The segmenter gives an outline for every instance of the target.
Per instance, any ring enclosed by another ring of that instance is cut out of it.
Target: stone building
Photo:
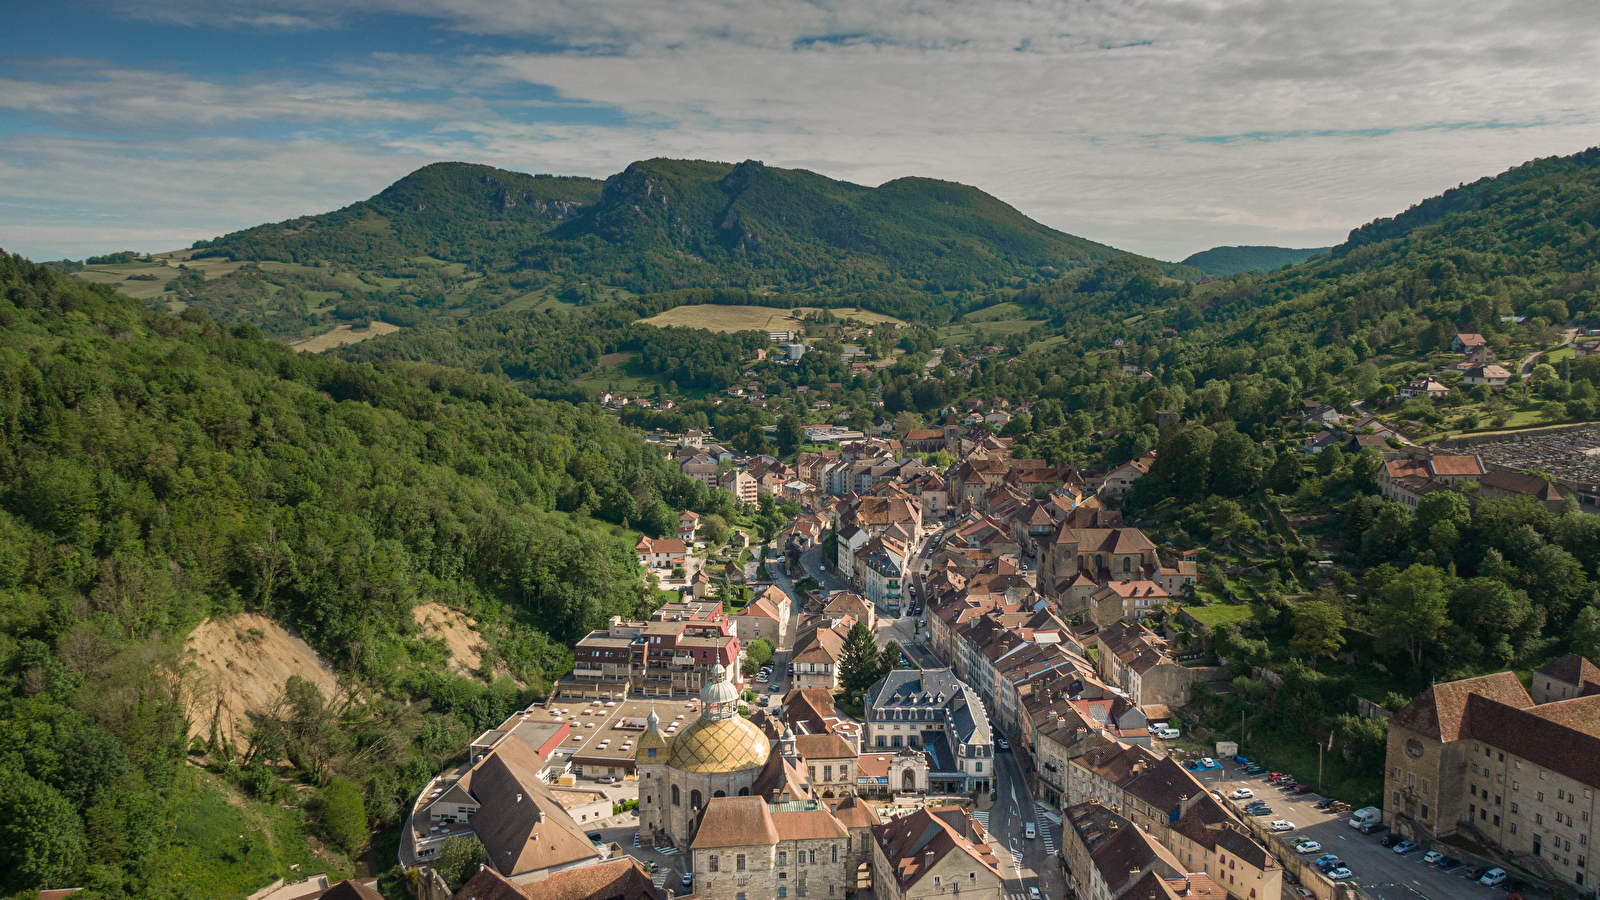
[[[703,813],[690,850],[691,870],[695,873],[697,893],[708,900],[785,900],[789,898],[843,898],[847,890],[855,890],[857,876],[851,864],[850,834],[826,806],[809,800],[770,804],[762,796],[719,797],[710,802]]]
[[[641,839],[653,843],[663,839],[681,847],[689,845],[694,823],[709,800],[722,796],[748,796],[771,756],[770,740],[761,730],[737,712],[739,693],[719,664],[701,693],[701,717],[669,739],[662,734],[659,717],[653,710],[635,749],[635,765],[639,775]]]
[[[989,790],[994,774],[992,738],[983,702],[973,688],[957,679],[952,669],[894,670],[872,686],[867,694],[864,752],[880,752],[906,747],[923,750],[928,756],[930,790],[960,793]]]
[[[877,900],[1002,900],[1005,885],[983,827],[960,807],[950,806],[918,810],[912,814],[888,821],[872,829],[872,887]]]
[[[1595,667],[1578,657],[1544,666],[1532,676],[1544,703],[1536,703],[1514,674],[1508,672],[1436,685],[1423,692],[1390,720],[1385,775],[1384,820],[1391,828],[1425,842],[1459,833],[1496,850],[1524,869],[1587,891],[1595,885],[1588,858],[1600,831],[1595,793],[1600,792],[1600,692],[1562,698],[1561,674],[1580,680]]]

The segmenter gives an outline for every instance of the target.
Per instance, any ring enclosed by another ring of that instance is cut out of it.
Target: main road
[[[985,818],[1000,864],[1000,871],[1005,880],[1005,900],[1030,900],[1029,887],[1037,887],[1043,898],[1067,897],[1056,851],[1061,837],[1060,829],[1036,806],[1012,752],[996,750],[994,763],[996,778],[996,800],[987,813],[978,813],[980,820]],[[1031,840],[1025,836],[1027,823],[1034,823],[1037,837]]]

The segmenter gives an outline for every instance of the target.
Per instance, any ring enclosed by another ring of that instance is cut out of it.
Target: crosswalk
[[[1021,850],[1013,848],[1011,854],[1015,868],[1019,869],[1023,868],[1023,854]]]
[[[651,879],[655,888],[662,889],[671,871],[665,867],[661,867],[653,874]]]
[[[1053,829],[1042,804],[1035,804],[1035,820],[1041,841],[1047,853],[1053,856],[1057,852],[1053,840]]]
[[[678,854],[681,851],[675,847],[669,846],[667,847],[658,848],[658,852],[666,856]]]
[[[1004,895],[1006,900],[1029,900],[1029,894],[1025,892],[1009,892]]]

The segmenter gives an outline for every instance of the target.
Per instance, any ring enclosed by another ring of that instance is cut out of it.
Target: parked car
[[[619,783],[621,779],[618,776],[609,774],[600,776],[596,779],[597,783],[602,784],[614,784]]]
[[[1308,786],[1303,784],[1297,784],[1291,789],[1293,794],[1302,795],[1311,792],[1312,789]]]
[[[1451,871],[1464,865],[1460,860],[1447,856],[1438,861],[1438,868],[1443,871]]]
[[[1264,766],[1257,764],[1251,764],[1245,768],[1246,773],[1252,775],[1259,774],[1266,771]]]
[[[1339,866],[1327,872],[1327,877],[1334,882],[1351,878],[1353,874],[1351,870],[1343,866]]]
[[[693,882],[693,875],[691,872],[685,871],[682,876],[681,883],[683,887],[688,888],[692,886]]]
[[[1198,762],[1193,760],[1188,760],[1183,763],[1184,768],[1193,771],[1202,768]]]
[[[1319,810],[1327,810],[1333,806],[1337,801],[1333,798],[1324,798],[1315,804],[1315,808]]]
[[[1370,835],[1380,837],[1390,832],[1388,828],[1380,823],[1369,823],[1363,826],[1359,829],[1364,833]]]
[[[769,690],[773,693],[777,693],[781,691],[781,688],[779,684],[774,683],[769,686]]]
[[[1253,798],[1253,790],[1247,787],[1241,787],[1231,792],[1229,796],[1234,800]]]
[[[1207,769],[1212,769],[1221,767],[1212,758],[1208,757],[1202,757],[1201,762],[1202,766]]]
[[[1041,895],[1038,886],[1029,886],[1029,900],[1041,900]]]
[[[1323,871],[1326,872],[1333,868],[1340,866],[1342,862],[1336,854],[1329,853],[1315,860],[1313,864]]]
[[[1307,840],[1300,844],[1296,849],[1299,854],[1308,854],[1317,852],[1322,849],[1322,845],[1318,842],[1314,840]]]
[[[1434,851],[1430,850],[1425,853],[1422,858],[1422,862],[1429,864],[1435,864],[1444,859],[1444,854],[1438,851]]]
[[[1181,731],[1175,728],[1168,727],[1160,729],[1156,733],[1157,737],[1166,740],[1178,740],[1181,736]]]
[[[1273,814],[1272,808],[1268,806],[1263,806],[1259,807],[1249,808],[1245,811],[1253,817],[1265,817]]]
[[[1391,831],[1383,836],[1380,841],[1380,845],[1386,848],[1391,848],[1402,842],[1403,838],[1397,833]]]
[[[1420,847],[1415,842],[1408,840],[1402,840],[1391,849],[1397,854],[1404,855],[1417,851]]]
[[[1484,873],[1479,880],[1481,884],[1492,887],[1501,885],[1507,880],[1507,874],[1503,869],[1497,868],[1493,868]]]
[[[604,839],[601,831],[587,834],[588,839],[593,843],[602,843]]]
[[[1285,820],[1274,820],[1271,824],[1271,829],[1275,832],[1285,832],[1294,830],[1295,826],[1291,823]]]

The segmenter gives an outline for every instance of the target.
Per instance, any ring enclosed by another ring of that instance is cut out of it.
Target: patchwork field
[[[800,317],[820,310],[809,307],[786,309],[764,307],[707,304],[680,306],[644,321],[659,327],[680,326],[723,332],[733,332],[747,330],[801,330],[805,326]],[[858,311],[851,309],[832,309],[832,313],[840,319],[850,318],[868,324],[891,323],[901,321],[893,317],[867,311]]]
[[[288,345],[300,352],[320,353],[338,346],[356,343],[375,337],[400,331],[402,327],[379,321],[375,321],[363,329],[355,329],[349,325],[341,325],[330,331],[309,339],[292,343]]]

